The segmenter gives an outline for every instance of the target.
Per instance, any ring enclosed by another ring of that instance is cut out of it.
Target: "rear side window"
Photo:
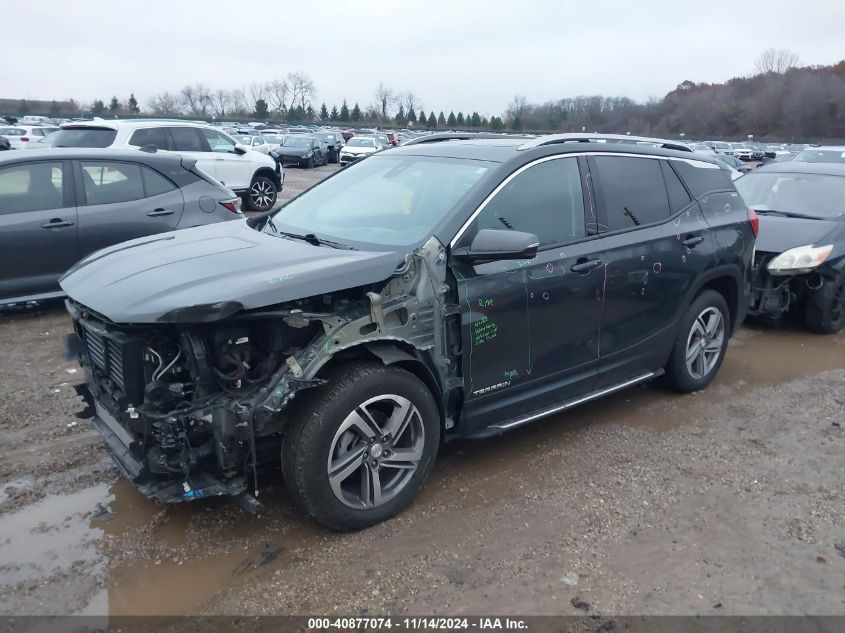
[[[670,216],[669,203],[660,161],[655,159],[612,156],[597,156],[592,160],[598,172],[601,193],[605,214],[605,222],[608,231],[624,230],[665,220]]]
[[[169,129],[173,139],[175,151],[204,152],[209,151],[208,147],[200,135],[199,130],[191,127],[171,127]]]
[[[228,153],[233,153],[235,149],[235,143],[231,139],[215,130],[206,129],[202,129],[201,132],[208,144],[211,152]],[[249,144],[248,140],[245,144]]]
[[[141,147],[153,144],[156,148],[164,150],[169,149],[169,142],[166,129],[162,127],[152,127],[154,128],[138,129],[133,133],[128,142],[129,145]]]
[[[85,198],[88,205],[112,204],[141,199],[145,197],[140,165],[128,163],[118,163],[99,161],[82,161],[81,165]]]
[[[684,161],[673,161],[676,168],[695,199],[699,199],[708,193],[718,191],[730,191],[734,190],[729,171],[722,169],[718,165],[709,163],[698,163],[700,167]]]
[[[476,218],[471,236],[481,229],[515,230],[535,234],[540,240],[541,246],[566,243],[585,237],[585,217],[580,174],[576,158],[572,157],[547,161],[533,166],[515,177],[493,197]]]
[[[670,207],[673,214],[679,211],[688,205],[692,201],[682,182],[672,168],[668,161],[660,161],[668,194]]]
[[[0,169],[0,214],[6,214],[63,208],[63,168],[60,162],[42,162],[14,166]]]
[[[149,167],[142,167],[142,178],[144,187],[145,197],[149,197],[163,194],[175,190],[176,186],[163,176]]]
[[[72,147],[103,148],[111,146],[115,139],[116,135],[116,130],[96,128],[79,128],[77,129],[65,129],[59,130],[56,135],[53,144],[54,147]]]

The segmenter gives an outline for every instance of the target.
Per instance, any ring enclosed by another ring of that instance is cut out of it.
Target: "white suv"
[[[211,126],[189,122],[169,120],[95,120],[63,124],[53,143],[53,147],[139,148],[150,151],[173,152],[196,159],[199,168],[242,196],[246,207],[254,211],[267,211],[273,207],[283,184],[283,169],[270,157],[240,144],[224,132]]]

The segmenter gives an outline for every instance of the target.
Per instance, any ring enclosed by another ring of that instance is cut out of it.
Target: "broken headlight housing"
[[[806,245],[787,250],[771,260],[766,268],[773,275],[791,275],[808,273],[822,264],[833,250],[833,245],[818,246]]]

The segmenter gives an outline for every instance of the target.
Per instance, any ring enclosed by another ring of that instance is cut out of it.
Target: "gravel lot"
[[[649,384],[485,442],[456,442],[445,447],[431,480],[415,503],[396,519],[356,534],[334,534],[306,520],[287,498],[278,473],[269,473],[261,513],[255,517],[220,499],[169,508],[147,501],[117,475],[89,422],[75,416],[84,406],[72,387],[81,380],[75,364],[60,357],[69,321],[60,305],[0,318],[0,447],[0,614],[110,614],[380,614],[514,614],[845,614],[845,429],[845,333],[830,338],[750,324],[741,329],[714,384],[705,392],[681,397]],[[337,168],[332,166],[310,170],[287,169],[285,200]]]

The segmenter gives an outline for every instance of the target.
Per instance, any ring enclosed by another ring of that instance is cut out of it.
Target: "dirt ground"
[[[146,500],[117,474],[89,421],[75,416],[84,406],[72,387],[82,379],[75,363],[61,359],[69,319],[58,305],[0,318],[0,615],[11,614],[502,614],[845,614],[845,334],[829,337],[750,324],[738,331],[714,385],[704,392],[680,397],[653,385],[639,387],[488,441],[451,443],[443,449],[434,474],[418,499],[397,518],[357,534],[337,534],[310,522],[289,502],[277,472],[267,473],[260,514],[253,516],[220,499],[166,507]],[[284,197],[289,197],[336,168],[332,166],[310,171],[288,169]]]

